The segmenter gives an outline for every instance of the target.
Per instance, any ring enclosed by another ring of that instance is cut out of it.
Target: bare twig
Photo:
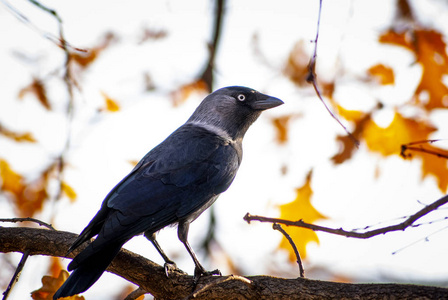
[[[253,288],[252,283],[253,285],[253,282],[247,278],[242,276],[236,275],[230,275],[228,276],[222,276],[213,281],[208,283],[203,286],[200,287],[191,294],[184,299],[185,300],[197,298],[200,294],[213,287],[226,282],[229,281],[234,280],[239,281],[243,283],[250,288]]]
[[[320,26],[320,22],[322,6],[322,0],[319,0],[319,9],[316,34],[314,41],[314,50],[308,66],[308,74],[306,80],[308,83],[312,84],[318,97],[328,112],[339,124],[344,130],[357,147],[359,147],[359,142],[352,133],[350,133],[347,129],[338,118],[337,118],[324,101],[317,82],[317,76],[315,71],[317,56],[317,49],[318,41]]]
[[[0,1],[9,12],[13,15],[20,21],[32,29],[37,32],[43,37],[49,40],[61,48],[61,40],[57,37],[50,33],[42,30],[35,25],[23,14],[13,6],[6,0],[0,0]],[[51,14],[55,17],[60,21],[59,17],[55,11],[49,8],[48,8],[34,0],[28,0],[33,4],[43,10]],[[66,46],[67,47],[75,51],[86,52],[86,50],[79,48],[73,46],[65,42]]]
[[[4,218],[0,219],[0,222],[10,222],[14,223],[21,222],[32,222],[36,223],[41,226],[47,227],[48,229],[55,230],[55,229],[52,225],[34,218],[28,217],[24,218]]]
[[[21,259],[11,280],[7,288],[3,294],[3,296],[2,300],[6,300],[7,299],[10,292],[18,280],[20,276],[24,266],[31,251],[27,250],[25,251],[24,251]]]
[[[139,287],[140,288],[138,288],[126,296],[124,300],[134,300],[145,294],[149,293],[143,289]]]
[[[305,276],[304,270],[300,255],[296,246],[294,242],[287,232],[281,227],[282,226],[274,222],[273,227],[273,229],[281,232],[289,242],[295,253],[297,260],[297,261],[299,268],[299,273],[300,277],[304,278]]]
[[[401,145],[401,150],[400,155],[405,159],[412,156],[411,155],[406,153],[407,150],[425,153],[437,156],[438,157],[448,159],[448,154],[444,153],[442,153],[429,149],[423,148],[422,144],[432,143],[440,141],[439,139],[436,139],[432,140],[427,140],[417,141],[406,144]],[[413,146],[415,145],[420,145],[417,147]]]
[[[321,226],[304,222],[303,220],[293,221],[286,220],[275,218],[271,218],[260,216],[254,216],[247,213],[243,219],[249,223],[251,221],[256,221],[283,224],[289,226],[293,226],[311,229],[314,231],[320,231],[352,238],[366,239],[378,235],[396,231],[402,231],[409,227],[415,227],[414,223],[419,219],[431,212],[448,203],[448,195],[447,195],[425,207],[409,217],[404,221],[398,224],[364,232],[346,231],[341,228],[337,229]]]

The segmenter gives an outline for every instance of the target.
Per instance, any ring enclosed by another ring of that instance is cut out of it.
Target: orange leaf
[[[422,159],[422,179],[429,175],[434,175],[437,181],[439,189],[443,192],[446,192],[448,185],[448,151],[428,144],[429,143],[435,142],[435,140],[429,141],[430,140],[419,141],[413,142],[403,146],[401,155],[404,158],[418,157]]]
[[[326,219],[326,217],[316,210],[311,203],[311,199],[313,192],[311,185],[312,172],[309,172],[307,176],[305,184],[301,187],[296,189],[296,197],[292,202],[284,204],[280,206],[280,218],[287,220],[302,220],[308,223],[312,223],[321,219]],[[302,258],[306,258],[306,245],[310,242],[314,242],[319,243],[317,235],[314,231],[307,229],[296,227],[288,227],[287,232],[291,237],[295,243]],[[280,243],[279,248],[287,250],[289,253],[289,259],[294,263],[297,259],[294,252],[287,239],[283,237]]]
[[[438,184],[439,189],[444,193],[446,193],[448,186],[448,162],[446,158],[438,157],[439,156],[421,152],[415,154],[422,158],[422,177],[424,178],[429,175],[433,175],[436,179]],[[448,151],[430,145],[424,147],[432,152],[439,153],[447,157],[448,155]]]
[[[382,64],[378,64],[368,69],[368,74],[374,78],[378,79],[379,82],[383,85],[394,84],[394,73],[392,68],[385,66]]]
[[[47,97],[47,94],[46,89],[43,82],[39,79],[35,78],[34,77],[32,83],[25,87],[20,90],[18,95],[19,99],[23,99],[23,98],[26,94],[30,93],[34,94],[39,101],[47,110],[51,110],[51,107]]]
[[[69,275],[68,271],[62,270],[57,278],[50,276],[42,276],[42,287],[37,290],[33,291],[31,294],[32,299],[37,300],[51,300],[54,294],[65,281]],[[66,300],[83,300],[86,299],[82,296],[76,296],[60,298]]]
[[[276,131],[276,139],[279,144],[283,144],[287,142],[288,140],[288,134],[289,126],[291,119],[295,116],[291,114],[289,115],[281,116],[276,118],[272,118],[272,122]]]
[[[307,82],[308,72],[309,72],[308,67],[310,56],[306,53],[305,49],[305,45],[303,39],[301,41],[295,44],[293,48],[288,57],[286,65],[283,69],[283,73],[294,83],[299,86],[304,86],[310,84]]]
[[[120,110],[120,107],[118,103],[107,95],[106,93],[102,92],[101,93],[105,101],[105,108],[104,110],[111,112],[116,112]]]
[[[418,29],[413,31],[401,32],[390,30],[382,34],[379,40],[383,43],[388,43],[404,47],[413,52],[418,63],[421,64],[423,71],[419,85],[416,90],[414,95],[418,103],[422,104],[428,111],[437,108],[444,108],[448,107],[448,88],[443,82],[444,77],[448,74],[448,56],[446,52],[446,45],[443,39],[443,35],[435,30]]]
[[[115,34],[109,32],[105,34],[106,35],[100,39],[99,45],[95,46],[88,51],[84,52],[81,51],[73,53],[70,54],[70,58],[83,68],[87,67],[97,59],[100,53],[108,47],[116,38]]]
[[[181,104],[186,101],[186,100],[192,93],[197,92],[207,92],[208,90],[207,84],[202,80],[198,80],[191,83],[181,86],[178,90],[173,92],[172,94],[173,106],[177,106]]]
[[[51,275],[51,276],[55,277],[58,276],[63,269],[61,262],[61,258],[57,257],[51,257],[51,262],[49,267],[49,271]]]

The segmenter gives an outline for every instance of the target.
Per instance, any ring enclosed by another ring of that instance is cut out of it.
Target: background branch
[[[293,226],[311,229],[314,231],[320,231],[343,236],[347,237],[365,239],[378,235],[396,231],[402,231],[409,227],[416,226],[418,225],[413,225],[416,221],[432,211],[433,211],[444,205],[448,202],[448,194],[440,199],[431,204],[426,206],[422,209],[409,217],[401,223],[377,229],[364,232],[351,231],[347,231],[341,228],[338,229],[330,228],[313,224],[307,223],[301,220],[295,221],[285,220],[276,218],[272,218],[254,215],[246,214],[243,219],[249,223],[252,221],[256,221],[283,224],[289,226]]]

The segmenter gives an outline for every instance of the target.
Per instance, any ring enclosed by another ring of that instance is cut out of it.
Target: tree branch
[[[413,224],[421,218],[430,212],[435,210],[444,205],[448,202],[448,194],[440,199],[431,204],[426,206],[422,209],[409,217],[401,223],[365,232],[347,231],[341,228],[337,229],[317,225],[304,222],[303,220],[293,221],[285,220],[276,218],[272,218],[247,214],[242,218],[249,223],[252,221],[256,221],[283,224],[289,226],[293,226],[311,229],[314,231],[320,231],[347,237],[365,239],[378,235],[396,231],[402,231],[409,227],[418,226]]]
[[[251,276],[246,278],[239,276],[213,276],[201,278],[194,292],[193,277],[173,272],[168,279],[165,275],[164,268],[141,256],[126,250],[122,249],[107,270],[124,278],[160,299],[281,299],[320,299],[349,298],[376,299],[380,298],[421,299],[440,299],[448,297],[448,289],[436,287],[395,284],[351,284],[319,281],[302,278],[292,279],[286,279],[267,276]],[[78,235],[72,233],[35,228],[5,227],[0,227],[0,252],[24,252],[29,251],[29,255],[45,255],[65,257],[65,252]],[[70,258],[78,253],[81,249],[69,255]]]

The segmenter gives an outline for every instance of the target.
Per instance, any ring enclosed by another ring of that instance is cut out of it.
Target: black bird
[[[85,291],[97,281],[124,244],[133,237],[143,233],[154,245],[165,261],[165,269],[168,275],[169,269],[175,268],[175,264],[165,254],[155,239],[155,232],[169,225],[178,225],[178,238],[185,246],[195,264],[195,280],[204,275],[219,274],[218,270],[207,272],[199,262],[187,240],[190,223],[215,202],[219,195],[227,189],[233,181],[242,160],[242,140],[247,130],[263,111],[284,104],[281,100],[261,93],[246,87],[233,86],[220,89],[206,97],[188,120],[161,143],[145,155],[132,171],[110,191],[104,200],[100,209],[69,249],[69,253],[86,241],[97,235],[96,239],[74,258],[68,266],[68,271],[74,271],[55,294],[53,299],[75,295]]]

